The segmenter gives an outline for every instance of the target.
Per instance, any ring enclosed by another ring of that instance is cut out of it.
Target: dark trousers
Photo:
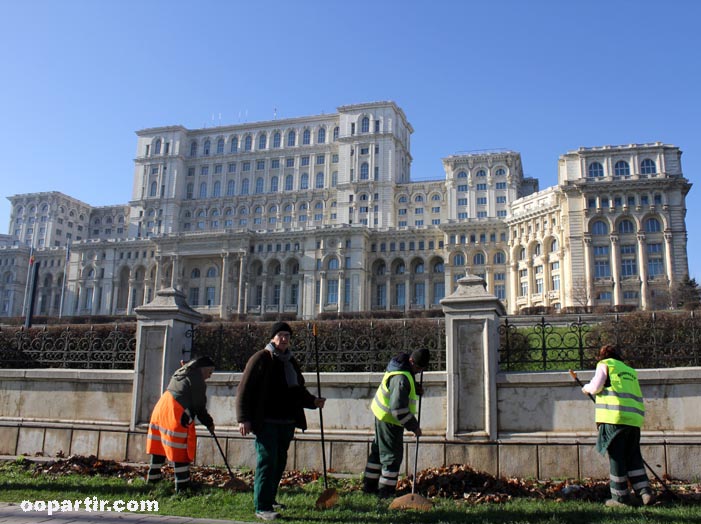
[[[190,477],[189,462],[175,462],[174,465],[175,487],[176,491],[181,491],[189,487],[190,483]],[[152,454],[146,481],[153,483],[162,479],[162,467],[165,465],[166,457],[162,455]]]
[[[371,451],[367,461],[364,476],[364,491],[369,492],[379,491],[387,493],[395,490],[403,457],[403,439],[404,427],[382,422],[375,418],[375,435],[371,447]]]
[[[628,483],[629,479],[636,494],[640,494],[651,491],[648,478],[644,468],[644,464],[640,449],[640,428],[627,426],[615,436],[607,448],[610,464],[610,488],[612,499],[619,501],[623,500],[629,495]]]
[[[280,481],[286,465],[289,445],[293,438],[295,429],[294,424],[279,424],[266,422],[261,430],[256,434],[255,445],[257,456],[257,461],[254,480],[254,503],[256,511],[272,511]]]

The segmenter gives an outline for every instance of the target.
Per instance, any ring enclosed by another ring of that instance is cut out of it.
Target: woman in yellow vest
[[[154,408],[150,421],[147,438],[146,452],[152,456],[147,478],[148,482],[155,482],[161,479],[161,469],[167,459],[174,463],[175,489],[180,492],[190,487],[189,464],[194,461],[196,448],[195,418],[213,432],[214,423],[206,408],[206,380],[211,377],[214,370],[214,363],[209,357],[203,356],[185,364],[174,373],[165,391]]]
[[[388,498],[394,495],[403,456],[403,436],[405,428],[417,437],[422,434],[416,417],[419,394],[424,394],[416,384],[414,375],[428,368],[430,357],[429,349],[419,349],[409,354],[401,353],[391,360],[371,405],[371,409],[375,417],[375,435],[365,469],[363,490],[367,493],[376,493],[383,498]]]
[[[610,463],[610,483],[611,499],[606,501],[606,506],[640,505],[638,501],[629,493],[628,480],[634,491],[642,500],[643,504],[648,505],[654,503],[654,496],[646,474],[640,448],[640,435],[645,413],[643,399],[636,371],[622,362],[618,348],[613,345],[604,345],[599,352],[599,359],[593,379],[581,389],[584,394],[596,395],[596,421],[598,428],[598,436],[596,448],[602,455],[608,451]]]

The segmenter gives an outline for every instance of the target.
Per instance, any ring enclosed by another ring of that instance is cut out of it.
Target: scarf
[[[292,357],[291,349],[289,349],[285,352],[281,352],[272,342],[267,345],[265,349],[271,352],[272,356],[282,362],[288,387],[293,387],[299,385],[298,382],[297,373],[291,361]]]

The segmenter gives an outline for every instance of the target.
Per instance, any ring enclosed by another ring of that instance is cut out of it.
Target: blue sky
[[[558,156],[579,147],[661,141],[681,147],[684,174],[694,184],[701,169],[701,30],[701,1],[540,1],[512,0],[456,1],[374,0],[262,1],[164,0],[139,1],[28,0],[3,2],[0,24],[0,154],[1,158],[0,232],[7,233],[10,210],[7,195],[58,190],[94,206],[127,203],[131,195],[137,129],[175,124],[193,128],[273,119],[275,109],[279,118],[335,112],[339,105],[392,99],[404,110],[415,131],[412,137],[412,179],[444,178],[441,159],[457,152],[503,148],[520,151],[526,175],[539,178],[541,190],[556,183]],[[690,274],[701,281],[701,190],[695,186],[687,196]]]

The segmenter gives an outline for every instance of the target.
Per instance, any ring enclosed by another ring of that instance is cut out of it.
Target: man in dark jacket
[[[237,392],[236,407],[240,434],[245,436],[252,432],[256,435],[255,444],[257,459],[254,483],[254,500],[256,517],[266,520],[276,519],[279,515],[274,509],[281,506],[275,501],[278,486],[286,464],[289,445],[294,436],[295,428],[306,429],[306,420],[303,409],[323,408],[325,399],[315,397],[307,389],[299,366],[288,347],[292,331],[290,325],[284,322],[277,322],[272,326],[270,343],[251,357],[247,363]]]
[[[209,357],[203,356],[180,367],[173,375],[166,390],[157,403],[151,416],[148,430],[146,451],[152,456],[147,478],[148,482],[155,482],[161,479],[161,469],[167,459],[174,463],[175,481],[176,491],[182,491],[190,487],[189,464],[194,461],[196,448],[195,418],[210,430],[214,430],[213,420],[206,408],[206,380],[210,378],[214,370],[214,363]]]
[[[371,409],[375,417],[375,435],[365,469],[363,490],[368,493],[378,493],[380,497],[387,498],[394,495],[403,456],[403,436],[405,428],[417,437],[422,434],[416,415],[419,395],[424,394],[420,387],[416,386],[414,375],[425,370],[429,366],[430,356],[428,349],[419,349],[409,354],[401,353],[391,360],[371,405]]]

